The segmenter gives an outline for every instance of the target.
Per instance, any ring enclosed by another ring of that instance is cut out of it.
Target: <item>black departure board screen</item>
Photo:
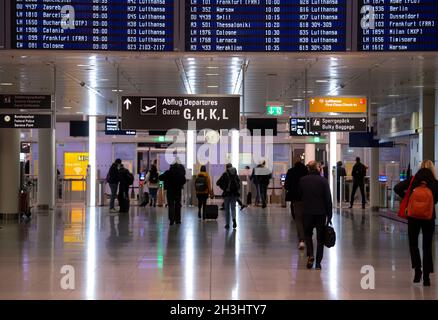
[[[438,51],[438,0],[359,0],[359,8],[358,51]]]
[[[13,0],[12,5],[12,48],[19,49],[47,49],[129,51],[172,51],[174,38],[174,0],[79,0],[75,1],[65,0],[54,1],[40,0]]]
[[[237,52],[241,51],[256,52],[301,52],[346,51],[346,26],[347,0],[227,0],[187,0],[186,5],[186,30],[185,35],[186,51],[219,52]]]

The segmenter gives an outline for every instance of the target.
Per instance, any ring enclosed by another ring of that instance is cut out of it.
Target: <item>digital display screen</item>
[[[186,51],[199,52],[238,52],[242,51],[253,52],[323,52],[346,51],[346,19],[347,7],[346,0],[268,0],[251,1],[191,0],[186,2],[186,31],[185,35]]]
[[[321,134],[317,132],[309,131],[309,129],[310,119],[300,118],[291,118],[290,121],[290,135],[293,136],[320,136]]]
[[[122,130],[120,129],[121,125],[121,119],[118,120],[117,117],[106,117],[105,122],[105,134],[108,135],[130,135],[135,136],[136,134],[136,130]]]
[[[12,49],[19,49],[102,50],[107,51],[172,51],[174,34],[174,0],[94,0],[82,1],[12,0]]]
[[[358,51],[438,51],[438,1],[433,0],[359,0]]]

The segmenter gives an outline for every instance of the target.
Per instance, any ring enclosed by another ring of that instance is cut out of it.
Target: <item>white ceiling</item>
[[[247,116],[264,113],[266,100],[279,100],[292,107],[291,114],[300,114],[304,112],[304,100],[306,96],[306,68],[307,70],[307,96],[332,95],[370,95],[374,108],[391,104],[395,105],[409,101],[415,102],[424,90],[437,89],[438,55],[433,53],[402,53],[398,54],[390,53],[298,54],[197,54],[165,53],[122,53],[118,52],[106,53],[2,50],[0,54],[0,83],[13,85],[0,85],[0,93],[56,93],[56,108],[59,115],[89,114],[90,96],[97,93],[97,115],[114,115],[117,111],[117,87],[121,90],[120,95],[178,95],[191,93],[200,94],[231,94],[236,93],[244,95],[244,110]],[[242,82],[245,83],[243,92]]]

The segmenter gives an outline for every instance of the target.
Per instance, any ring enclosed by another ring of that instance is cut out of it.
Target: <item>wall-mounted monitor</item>
[[[70,136],[73,137],[88,137],[89,135],[89,122],[87,121],[70,121]]]
[[[266,136],[268,135],[277,136],[277,119],[275,118],[248,118],[247,121],[247,129],[251,131],[251,135],[257,135]]]

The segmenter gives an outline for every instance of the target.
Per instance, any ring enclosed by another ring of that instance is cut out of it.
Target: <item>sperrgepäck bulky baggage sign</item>
[[[13,109],[46,110],[51,110],[51,103],[52,99],[51,95],[14,95],[0,94],[0,109]]]
[[[196,130],[210,129],[215,130],[235,129],[240,130],[240,96],[192,96],[158,97],[124,96],[122,99],[122,129],[127,130],[168,130],[173,129],[188,130],[189,122],[196,122]]]

